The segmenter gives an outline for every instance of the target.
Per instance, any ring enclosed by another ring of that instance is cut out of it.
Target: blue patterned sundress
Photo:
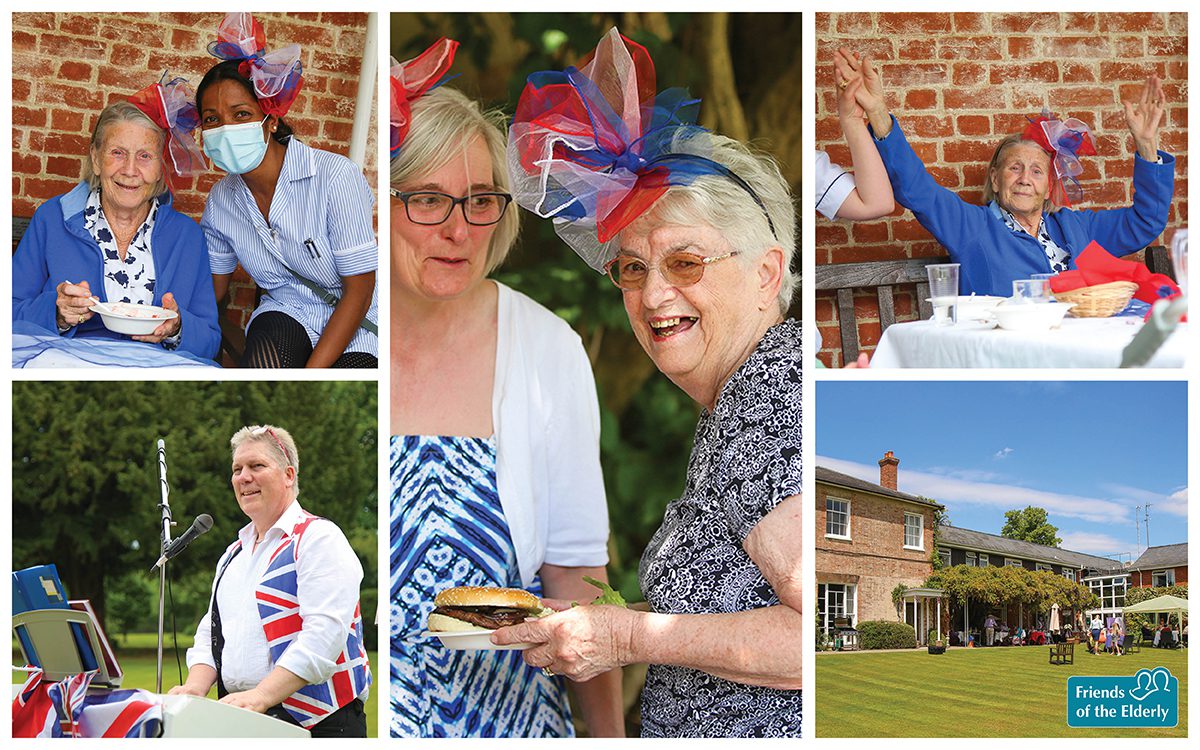
[[[487,438],[395,436],[391,438],[391,516],[390,525],[391,637],[390,734],[395,737],[553,737],[574,735],[563,677],[549,677],[523,663],[521,651],[457,651],[444,648],[438,639],[421,637],[437,591],[454,586],[522,587],[514,547],[497,492],[495,439]],[[529,589],[540,596],[541,582],[537,579]]]

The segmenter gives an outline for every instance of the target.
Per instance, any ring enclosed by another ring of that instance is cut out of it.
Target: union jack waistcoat
[[[322,518],[305,512],[301,521],[294,526],[290,535],[286,534],[270,554],[270,561],[262,577],[255,585],[255,596],[259,615],[269,649],[271,661],[274,665],[301,633],[302,624],[297,593],[297,565],[303,535],[311,523]],[[282,706],[302,727],[310,728],[364,693],[372,682],[367,653],[363,645],[363,629],[360,608],[356,602],[353,620],[344,645],[336,659],[337,669],[326,682],[307,685],[284,700]],[[241,549],[241,541],[237,540],[227,548],[218,567],[218,581],[233,557]]]

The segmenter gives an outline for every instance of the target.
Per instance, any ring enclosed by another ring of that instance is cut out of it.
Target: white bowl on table
[[[101,317],[103,323],[111,332],[127,335],[150,335],[163,323],[178,317],[177,312],[153,305],[140,305],[122,302],[115,303],[96,303],[89,308]]]
[[[1052,302],[1017,303],[1007,301],[992,308],[990,312],[1002,329],[1014,331],[1039,332],[1046,331],[1059,326],[1062,320],[1073,305],[1068,303]]]
[[[989,320],[989,311],[1004,301],[1004,297],[985,295],[971,295],[969,296],[959,296],[956,303],[957,317],[959,323]]]

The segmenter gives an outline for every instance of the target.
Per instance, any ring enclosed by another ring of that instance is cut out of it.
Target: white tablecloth
[[[931,320],[892,324],[886,329],[871,360],[871,368],[975,368],[984,367],[1007,368],[1047,368],[1054,367],[1115,368],[1120,365],[1122,352],[1143,325],[1140,318],[1124,316],[1111,318],[1065,318],[1059,328],[1044,332],[1022,332],[984,328],[977,324],[962,324],[955,326],[937,326]],[[1160,368],[1184,367],[1189,334],[1187,325],[1183,324],[1172,334],[1146,366]]]

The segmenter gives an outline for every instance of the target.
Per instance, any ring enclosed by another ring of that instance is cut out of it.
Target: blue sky
[[[1178,382],[948,382],[822,381],[816,388],[816,464],[877,483],[879,479],[878,460],[890,449],[900,460],[898,490],[933,498],[946,506],[953,525],[999,535],[1006,510],[1033,505],[1047,508],[1065,548],[1100,555],[1140,553],[1134,519],[1135,507],[1150,504],[1149,539],[1154,546],[1187,541],[1187,504],[1186,385]]]

